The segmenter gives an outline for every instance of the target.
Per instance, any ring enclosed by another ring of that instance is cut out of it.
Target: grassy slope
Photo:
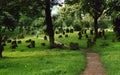
[[[33,37],[30,39],[35,39],[36,43],[36,48],[30,49],[26,48],[27,43],[25,43],[25,39],[29,39],[27,38],[26,38],[22,40],[22,44],[19,44],[17,49],[14,50],[16,51],[12,51],[9,47],[10,47],[10,44],[7,44],[3,53],[4,58],[0,59],[0,75],[79,75],[77,74],[81,73],[85,66],[85,56],[83,52],[81,51],[73,51],[66,49],[54,49],[50,50],[48,49],[48,42],[40,39],[37,39]],[[42,42],[46,42],[47,44],[45,47],[41,46],[40,43]]]
[[[93,50],[99,53],[101,57],[102,62],[106,70],[107,74],[108,75],[120,75],[120,42],[116,42],[114,43],[110,42],[113,41],[111,39],[115,37],[113,33],[110,32],[108,33],[107,34],[108,37],[107,40],[105,40],[99,39],[96,44],[97,45],[93,45],[95,46],[91,48]],[[105,43],[110,44],[108,46],[104,47],[100,47],[101,43],[102,44]]]

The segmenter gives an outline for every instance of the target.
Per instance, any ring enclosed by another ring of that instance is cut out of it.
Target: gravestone
[[[66,34],[65,37],[68,37],[68,34]]]
[[[45,43],[41,43],[42,47],[43,46],[47,45]]]
[[[102,32],[102,36],[105,36],[105,30],[103,28]]]
[[[19,39],[18,44],[21,44],[23,42],[20,40]]]
[[[62,35],[65,35],[65,31],[61,32],[64,34]]]
[[[60,42],[56,41],[54,43],[54,47],[57,48],[63,48],[64,46],[64,44]]]
[[[73,33],[75,31],[72,29],[70,29],[70,33]]]
[[[72,50],[79,50],[79,44],[77,43],[70,42],[69,44],[69,48]]]
[[[84,34],[88,33],[87,32],[86,28],[84,31]]]
[[[98,35],[99,38],[102,37],[102,32],[100,31],[99,30]]]
[[[28,43],[31,42],[31,39],[29,39],[24,42]]]
[[[90,33],[92,36],[93,34],[93,30],[91,28]]]
[[[59,32],[57,31],[54,33],[59,34]]]
[[[59,35],[58,38],[62,38],[62,35]]]
[[[47,40],[47,36],[45,34],[44,39],[45,40]]]
[[[10,48],[12,49],[16,49],[17,45],[17,44],[16,40],[15,40],[11,42],[11,44]]]
[[[70,31],[67,27],[66,32],[67,33],[71,32]]]
[[[89,38],[87,34],[85,34],[85,37],[88,39]]]
[[[81,39],[82,37],[82,35],[80,31],[78,33],[78,39]]]
[[[91,39],[88,39],[87,42],[87,48],[89,48],[94,45],[94,41],[93,43]]]
[[[10,38],[8,41],[7,39],[7,43],[11,43],[11,42]]]
[[[29,48],[35,48],[35,41],[32,40],[29,45],[26,46]]]

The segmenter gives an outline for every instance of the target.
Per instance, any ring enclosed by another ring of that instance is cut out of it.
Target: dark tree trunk
[[[50,4],[50,0],[46,0],[46,10],[45,8],[46,20],[47,27],[46,31],[49,37],[50,47],[51,48],[55,47],[54,46],[54,32],[53,28],[51,15]]]
[[[98,21],[97,23],[98,18],[96,17],[94,17],[94,27],[95,35],[95,39],[99,38],[98,37]]]
[[[4,48],[2,44],[2,36],[0,36],[0,58],[2,58],[2,53]]]

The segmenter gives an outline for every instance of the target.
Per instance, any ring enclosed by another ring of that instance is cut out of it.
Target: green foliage
[[[20,22],[23,26],[27,26],[31,25],[32,21],[32,18],[29,17],[22,14],[21,15],[19,20],[19,24]]]
[[[84,11],[89,13],[93,18],[97,17],[98,18],[101,16],[106,7],[106,5],[105,0],[82,0],[82,7]]]
[[[2,12],[2,14],[0,14],[0,22],[1,20],[0,24],[1,26],[5,26],[9,28],[8,29],[12,31],[13,30],[14,30],[16,22],[16,21],[13,15],[12,15],[8,12]]]
[[[73,27],[75,30],[76,31],[80,31],[82,28],[80,24],[82,24],[78,22],[80,21],[74,21],[73,26]]]

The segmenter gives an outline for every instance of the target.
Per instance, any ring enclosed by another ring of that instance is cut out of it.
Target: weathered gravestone
[[[8,38],[7,43],[11,43],[13,41],[9,39]]]
[[[67,27],[66,32],[67,33],[71,32],[70,31]]]
[[[78,35],[78,39],[81,39],[82,38],[82,34],[79,30]]]
[[[65,37],[68,37],[68,34],[66,34]]]
[[[33,40],[29,39],[24,42],[28,43],[32,41]]]
[[[29,48],[35,48],[35,41],[32,40],[29,45],[26,46]]]
[[[59,35],[58,38],[62,38],[62,35]]]
[[[89,38],[87,34],[85,34],[85,37],[88,39]]]
[[[87,42],[87,48],[88,48],[94,45],[94,41],[93,43],[91,39],[88,39]]]
[[[18,40],[18,44],[21,44],[23,42],[20,40]]]
[[[70,29],[70,33],[73,33],[75,31],[72,29]]]
[[[72,50],[79,50],[79,44],[77,43],[70,42],[69,44],[69,48]]]
[[[45,34],[44,39],[45,40],[47,40],[47,36]]]
[[[42,47],[43,46],[47,45],[45,43],[41,43]]]
[[[93,30],[91,28],[90,33],[92,36],[93,34]]]
[[[16,40],[15,40],[11,42],[11,44],[10,48],[12,49],[16,49],[17,45],[17,44]]]

